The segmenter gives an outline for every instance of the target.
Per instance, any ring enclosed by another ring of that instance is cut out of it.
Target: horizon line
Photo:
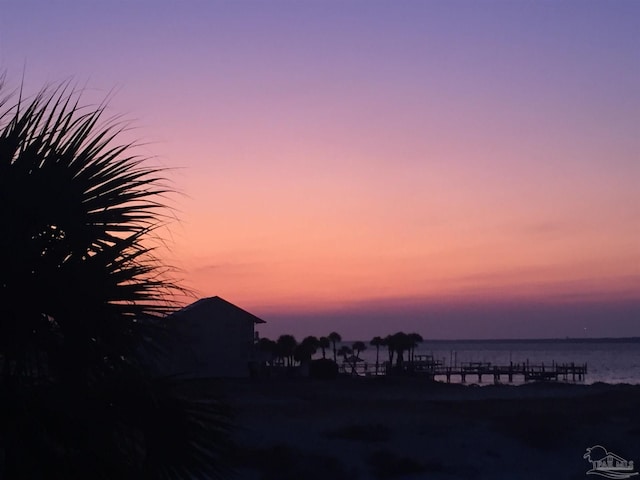
[[[480,339],[442,339],[424,338],[422,343],[427,342],[436,342],[449,343],[453,342],[468,343],[479,343],[486,342],[493,343],[506,342],[523,343],[527,342],[536,343],[569,342],[582,342],[586,343],[591,342],[627,342],[631,343],[640,342],[640,336],[627,336],[623,337],[575,337],[523,338],[506,338],[502,339],[498,338]],[[363,340],[343,340],[339,343],[358,341]]]

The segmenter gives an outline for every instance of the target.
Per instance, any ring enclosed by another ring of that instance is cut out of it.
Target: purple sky
[[[640,2],[636,1],[237,1],[0,1],[0,63],[13,87],[24,79],[26,92],[70,78],[86,88],[83,99],[92,104],[111,96],[109,112],[132,120],[136,128],[125,135],[147,142],[141,153],[174,170],[171,178],[182,195],[175,201],[179,222],[172,226],[167,260],[182,269],[185,284],[201,296],[221,296],[267,320],[262,332],[272,337],[289,330],[299,336],[340,331],[353,338],[410,330],[431,338],[640,336]]]

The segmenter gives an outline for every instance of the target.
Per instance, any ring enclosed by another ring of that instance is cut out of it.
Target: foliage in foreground
[[[117,144],[124,127],[116,122],[103,122],[105,104],[95,108],[80,106],[80,96],[67,84],[43,90],[29,100],[11,93],[0,95],[0,215],[3,225],[0,246],[0,479],[38,478],[213,478],[224,473],[222,465],[230,422],[229,411],[218,401],[204,398],[203,392],[175,379],[153,379],[138,358],[163,351],[161,319],[172,310],[171,295],[181,289],[170,280],[170,272],[154,255],[152,241],[167,217],[163,199],[170,193],[161,170],[146,166],[146,160],[130,154],[134,144]],[[6,90],[0,78],[0,94]]]

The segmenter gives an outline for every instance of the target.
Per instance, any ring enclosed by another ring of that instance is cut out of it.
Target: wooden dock
[[[514,363],[507,365],[493,365],[489,363],[469,362],[456,367],[439,366],[432,369],[426,369],[421,372],[434,379],[444,377],[449,384],[452,377],[458,377],[461,383],[466,383],[468,377],[477,378],[478,383],[482,383],[483,377],[492,377],[494,383],[499,384],[504,379],[510,383],[516,378],[526,381],[566,381],[577,382],[584,381],[587,371],[587,364],[557,364],[553,361],[551,365],[542,364]]]
[[[360,376],[368,376],[402,374],[424,376],[432,380],[444,380],[448,383],[455,379],[464,384],[470,379],[475,380],[480,384],[487,377],[492,378],[495,384],[499,384],[506,380],[509,384],[517,380],[526,382],[539,381],[545,381],[580,382],[584,381],[587,373],[587,364],[566,363],[532,364],[528,362],[518,363],[511,362],[507,365],[495,365],[488,362],[463,362],[458,365],[448,366],[429,355],[416,355],[412,361],[408,361],[400,368],[390,366],[387,361],[378,365],[363,362],[353,363],[345,362],[340,367],[341,373]]]

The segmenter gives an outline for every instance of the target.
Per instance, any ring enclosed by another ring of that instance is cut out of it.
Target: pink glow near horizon
[[[141,2],[131,5],[49,7],[45,1],[38,10],[7,4],[0,19],[0,66],[16,79],[26,63],[26,80],[35,86],[73,76],[96,88],[98,98],[115,86],[119,90],[110,105],[115,112],[133,116],[144,140],[152,142],[143,150],[175,170],[172,178],[183,195],[176,202],[181,223],[171,230],[175,244],[168,258],[184,270],[185,283],[202,296],[219,295],[278,324],[280,314],[367,310],[367,304],[377,304],[458,305],[511,301],[545,304],[639,301],[640,295],[640,5],[636,2],[308,2],[274,2],[269,4],[217,2],[189,4]],[[620,335],[640,334],[640,325],[631,329],[626,322]]]

